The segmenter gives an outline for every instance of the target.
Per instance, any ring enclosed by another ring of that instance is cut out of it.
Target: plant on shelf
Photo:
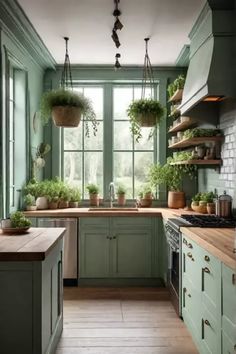
[[[60,190],[60,186],[61,186],[63,182],[62,182],[57,178],[55,178],[55,179],[47,181],[47,190],[48,208],[51,209],[57,209],[58,207],[59,198]]]
[[[148,184],[142,186],[141,187],[138,194],[139,198],[138,204],[142,207],[151,207],[152,203],[153,196],[152,191],[152,187]]]
[[[64,208],[68,208],[69,206],[69,201],[71,196],[70,193],[70,189],[68,185],[63,182],[60,183],[59,201],[58,208],[62,209]]]
[[[96,135],[98,123],[96,117],[91,101],[87,98],[81,93],[75,92],[71,90],[61,88],[47,92],[45,92],[42,97],[40,109],[42,118],[44,123],[48,122],[51,115],[57,126],[68,127],[77,127],[80,121],[82,113],[84,119],[85,125],[85,134],[88,138],[90,134],[89,127],[89,122],[91,122],[93,130],[93,134]]]
[[[184,131],[183,137],[184,139],[188,139],[196,137],[209,137],[218,136],[222,136],[222,131],[219,129],[210,129],[198,128],[194,128],[192,129],[188,129]]]
[[[70,189],[70,196],[69,207],[76,208],[77,208],[79,203],[81,199],[81,195],[80,191],[78,187],[73,187],[71,188]]]
[[[92,183],[91,183],[87,185],[86,188],[88,190],[90,199],[90,206],[99,206],[99,194],[98,196],[99,191],[99,187],[96,185]]]
[[[129,106],[127,110],[127,113],[129,117],[131,125],[130,129],[132,133],[135,137],[137,142],[141,139],[142,135],[141,131],[141,127],[153,127],[149,135],[149,139],[153,136],[155,129],[159,124],[162,117],[164,116],[165,110],[158,100],[143,98],[138,100],[134,100]]]
[[[30,194],[26,194],[28,195],[25,195],[24,200],[24,202],[26,206],[26,210],[31,211],[35,210],[37,209],[36,205],[36,201],[34,196]]]
[[[126,189],[123,185],[119,185],[117,189],[117,193],[116,191],[117,197],[117,202],[119,206],[124,206],[126,202],[125,193],[126,195]]]
[[[185,195],[182,189],[182,183],[185,176],[193,177],[195,169],[195,167],[190,165],[170,165],[170,159],[168,159],[166,164],[162,165],[158,164],[155,164],[150,167],[149,174],[149,179],[152,186],[156,188],[158,186],[164,184],[166,185],[169,191],[168,194],[168,207],[173,208],[181,208],[185,206]]]
[[[169,84],[167,88],[168,93],[169,95],[169,99],[171,98],[178,89],[182,89],[184,88],[185,80],[185,76],[182,74],[178,76],[173,82],[174,83]]]
[[[26,228],[31,226],[31,221],[25,217],[23,213],[19,211],[17,211],[13,213],[10,215],[11,224],[11,227],[16,228]]]
[[[195,159],[195,158],[192,153],[193,152],[187,151],[181,151],[179,152],[175,152],[173,155],[173,157],[169,157],[168,162],[170,163],[174,163],[180,161],[188,161],[194,159]]]
[[[215,206],[214,199],[216,198],[216,194],[215,193],[211,191],[212,192],[206,192],[202,193],[200,192],[198,193],[194,196],[192,198],[191,208],[196,212],[213,214],[215,213]]]

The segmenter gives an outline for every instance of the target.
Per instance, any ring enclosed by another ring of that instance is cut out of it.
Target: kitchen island
[[[43,354],[53,352],[56,346],[62,331],[63,321],[62,300],[62,253],[64,228],[51,229],[37,228],[30,228],[27,233],[21,234],[14,233],[9,235],[1,231],[0,236],[0,347],[1,354],[10,354],[14,353],[21,354]]]

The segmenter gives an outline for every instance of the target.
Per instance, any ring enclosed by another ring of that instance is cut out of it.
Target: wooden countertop
[[[216,257],[226,265],[236,271],[236,253],[233,251],[236,246],[236,232],[234,229],[224,228],[195,228],[181,227],[182,233],[189,237],[189,238],[208,251],[214,256]]]
[[[0,237],[0,261],[40,261],[44,260],[56,244],[63,236],[65,232],[66,228],[30,228],[27,233],[23,234],[15,234],[9,235],[5,234],[1,230]]]

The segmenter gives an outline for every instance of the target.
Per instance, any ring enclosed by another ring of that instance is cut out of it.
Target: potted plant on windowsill
[[[177,209],[185,207],[185,194],[182,190],[182,185],[183,177],[188,175],[192,179],[195,167],[190,165],[171,165],[169,159],[166,164],[162,166],[161,164],[151,165],[149,173],[150,182],[152,186],[156,187],[162,184],[166,185],[168,189],[168,207]]]
[[[62,182],[63,184],[61,186],[59,194],[59,201],[58,208],[62,209],[64,208],[68,208],[69,206],[70,195],[70,191],[69,186],[68,186]]]
[[[29,211],[33,211],[37,209],[36,204],[35,197],[32,195],[31,194],[27,194],[24,198],[24,201],[26,206],[26,210]]]
[[[70,189],[70,196],[69,207],[72,208],[77,208],[79,203],[81,199],[81,195],[80,191],[78,187],[74,187]]]
[[[160,121],[163,116],[165,111],[159,101],[152,99],[141,99],[137,100],[134,100],[129,106],[127,110],[128,115],[130,119],[131,126],[130,129],[132,133],[136,138],[137,143],[142,136],[141,131],[141,127],[153,127],[149,135],[149,138],[152,137],[156,127],[159,125]]]
[[[153,200],[152,194],[152,190],[151,186],[147,185],[143,185],[145,186],[142,186],[139,192],[138,197],[139,195],[139,199],[138,203],[140,207],[151,207],[152,203],[152,198]]]
[[[58,89],[47,92],[44,93],[41,100],[41,105],[40,109],[42,118],[45,124],[47,123],[51,115],[56,126],[61,127],[77,127],[79,124],[81,119],[81,115],[83,115],[85,122],[85,132],[86,136],[89,136],[89,128],[88,124],[89,120],[92,124],[93,130],[94,135],[96,135],[98,122],[97,122],[95,113],[93,109],[92,105],[89,99],[85,97],[82,93],[75,92],[70,90],[60,88]]]
[[[124,186],[120,185],[119,185],[117,189],[117,193],[116,191],[117,197],[117,202],[119,206],[124,206],[126,204],[126,200],[125,196],[126,192],[126,188]]]
[[[87,191],[88,189],[90,200],[90,206],[99,206],[99,187],[96,185],[91,183],[86,186]]]

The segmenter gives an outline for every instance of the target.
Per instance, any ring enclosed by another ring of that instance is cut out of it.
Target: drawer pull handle
[[[187,256],[190,258],[192,258],[192,254],[189,252],[188,251]]]
[[[207,326],[210,326],[210,322],[206,319],[204,322]]]
[[[209,262],[210,261],[210,257],[206,255],[205,254],[204,260],[205,258],[205,261]]]
[[[187,241],[184,237],[183,239],[183,243],[187,245]]]
[[[192,249],[193,247],[191,243],[190,243],[186,246],[188,246],[188,248]]]
[[[236,274],[232,274],[232,284],[236,285]]]
[[[202,270],[204,270],[204,272],[209,274],[210,272],[209,268],[206,267]]]
[[[113,236],[113,239],[116,239],[116,236]]]
[[[190,298],[191,298],[191,294],[186,295]]]
[[[185,286],[183,289],[184,294],[185,293],[187,292],[187,288]]]
[[[234,346],[234,350],[236,353],[236,343]]]

